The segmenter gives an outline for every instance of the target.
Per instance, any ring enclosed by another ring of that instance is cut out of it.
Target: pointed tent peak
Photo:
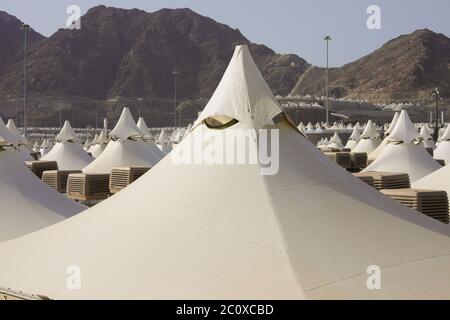
[[[91,146],[92,143],[90,139],[88,138],[90,137],[88,137],[85,142],[84,145],[84,147],[87,147]]]
[[[20,144],[24,144],[26,143],[26,139],[21,135],[13,119],[9,119],[7,124],[6,126],[9,130],[15,137],[18,143]]]
[[[144,118],[143,117],[139,117],[137,124],[137,127],[146,134],[150,133],[149,132],[149,129],[146,123]]]
[[[15,136],[7,127],[4,122],[2,118],[0,116],[0,145],[16,145],[18,144],[18,140]]]
[[[92,141],[93,144],[96,144],[97,143],[98,135],[97,133],[96,133]]]
[[[158,144],[162,145],[168,142],[169,140],[168,134],[167,133],[165,129],[163,128],[161,131],[161,132],[156,142]]]
[[[353,131],[350,137],[349,136],[349,140],[353,140],[354,141],[359,142],[359,141],[361,137],[361,135],[357,127],[355,126],[353,129]]]
[[[95,141],[96,144],[107,144],[109,140],[108,137],[108,135],[105,129],[103,129],[100,133]]]
[[[128,139],[134,140],[142,136],[141,130],[138,128],[128,107],[124,107],[120,117],[116,125],[109,135],[110,135],[111,139],[124,141]]]
[[[399,112],[395,112],[394,116],[385,134],[386,136],[390,135],[395,127],[395,125],[396,125],[399,118],[400,114]]]
[[[281,108],[257,67],[246,45],[241,45],[236,47],[232,58],[219,84],[210,100],[200,115],[194,127],[205,120],[211,118],[223,124],[231,121],[236,120],[249,127],[258,129],[268,125],[274,124],[273,118],[283,112]]]
[[[380,135],[375,126],[375,125],[372,120],[369,120],[366,125],[363,133],[361,136],[362,139],[375,139],[379,137]]]
[[[409,117],[407,111],[402,110],[395,126],[393,130],[389,136],[389,141],[401,141],[405,143],[410,143],[416,140],[420,137],[418,132]]]
[[[78,139],[77,135],[73,129],[69,121],[66,120],[63,127],[60,132],[56,138],[56,141],[59,142],[74,142],[78,141]]]

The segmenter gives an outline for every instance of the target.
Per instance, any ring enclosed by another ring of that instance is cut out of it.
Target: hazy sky
[[[252,42],[262,43],[281,53],[295,53],[306,59],[310,63],[321,66],[325,64],[325,45],[322,37],[328,34],[334,38],[330,44],[330,65],[337,66],[350,62],[373,51],[392,38],[425,27],[450,36],[450,0],[338,0],[219,0],[102,0],[41,0],[37,1],[23,0],[0,0],[0,9],[14,15],[48,37],[59,28],[64,27],[68,16],[66,9],[70,4],[78,5],[84,14],[91,7],[101,4],[125,8],[137,8],[148,11],[153,11],[163,8],[177,8],[188,7],[201,14],[238,29]],[[369,5],[378,5],[381,10],[381,30],[368,30],[366,23],[368,16],[366,12]]]

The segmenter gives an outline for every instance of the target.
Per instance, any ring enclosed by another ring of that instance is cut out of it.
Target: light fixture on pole
[[[330,36],[326,36],[324,39],[325,42],[326,40],[326,124],[328,128],[329,122],[329,96],[328,79],[329,59],[329,41],[333,40],[332,39]]]
[[[21,28],[24,32],[24,71],[23,92],[23,98],[24,106],[23,104],[24,112],[24,120],[23,118],[24,126],[24,135],[27,136],[27,125],[26,104],[26,99],[27,79],[27,33],[30,29],[30,26],[27,24],[22,24]]]
[[[177,77],[179,73],[179,70],[175,68],[172,73],[174,76],[174,127],[178,126],[177,125]]]

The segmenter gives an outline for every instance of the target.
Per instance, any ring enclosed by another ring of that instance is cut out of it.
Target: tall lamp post
[[[24,112],[24,135],[27,136],[27,125],[26,104],[26,99],[27,79],[27,33],[30,29],[30,26],[27,24],[23,24],[20,29],[24,31],[24,72],[23,93],[23,98],[24,106],[23,104]]]
[[[328,79],[329,59],[329,41],[333,40],[332,39],[330,36],[326,36],[324,39],[325,42],[326,40],[326,124],[328,127],[329,123],[329,96]]]
[[[440,127],[439,122],[439,107],[440,93],[438,88],[436,88],[432,91],[432,95],[435,99],[435,114],[434,135],[434,140],[437,141],[439,137],[439,131]]]
[[[179,73],[179,70],[175,68],[172,73],[174,77],[174,126],[176,129],[177,123],[177,77]]]

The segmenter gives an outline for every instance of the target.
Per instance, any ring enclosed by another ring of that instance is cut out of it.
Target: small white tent
[[[448,227],[385,197],[325,158],[286,118],[252,59],[246,46],[239,46],[216,91],[189,135],[173,151],[193,152],[198,157],[202,152],[196,147],[208,145],[210,140],[227,134],[240,139],[245,132],[253,132],[261,138],[264,133],[260,129],[268,130],[272,145],[278,145],[279,170],[262,176],[260,163],[232,164],[195,164],[179,163],[172,157],[167,157],[140,179],[118,194],[72,219],[28,236],[0,245],[0,285],[5,288],[44,295],[56,299],[166,299],[365,299],[399,299],[450,298],[450,241]],[[82,290],[68,290],[66,269],[75,263],[82,268]],[[382,276],[382,290],[368,290],[367,285],[367,269],[373,265],[379,266]],[[223,129],[210,129],[211,118],[225,120]],[[249,153],[262,147],[251,137],[248,141]]]
[[[58,165],[58,170],[80,170],[93,161],[93,158],[85,151],[83,147],[78,141],[78,137],[71,126],[69,121],[65,121],[63,128],[56,138],[56,143],[49,153],[42,157],[41,160],[52,161],[56,161]]]
[[[356,147],[360,140],[361,135],[357,127],[355,126],[353,129],[353,131],[346,144],[344,148],[352,150]]]
[[[444,133],[441,138],[439,144],[434,152],[434,158],[437,159],[444,160],[446,164],[450,164],[450,125],[449,125]]]
[[[169,137],[165,129],[163,128],[156,142],[158,148],[165,154],[167,154],[171,152],[172,150],[172,146],[171,146]]]
[[[382,142],[378,146],[375,150],[368,154],[368,159],[370,160],[374,160],[377,158],[384,148],[388,143],[389,139],[389,135],[391,134],[395,127],[399,118],[400,114],[399,112],[395,112],[394,116],[389,126],[389,127],[385,133],[385,136]]]
[[[104,128],[94,141],[94,143],[90,148],[88,152],[92,155],[93,158],[98,158],[105,149],[109,141],[108,134],[107,134],[105,129]]]
[[[30,161],[34,160],[26,146],[26,139],[24,139],[17,128],[13,120],[11,119],[10,118],[6,126],[13,136],[14,137],[12,143],[15,144],[15,145],[19,152],[19,155],[22,161]]]
[[[360,140],[357,145],[352,151],[355,152],[362,153],[366,152],[365,153],[369,154],[379,146],[381,142],[380,135],[376,128],[375,124],[370,120],[369,120],[362,135],[361,136]]]
[[[327,147],[330,148],[342,150],[344,147],[340,138],[337,132],[336,132],[330,140]]]
[[[440,168],[440,166],[420,144],[420,139],[419,134],[412,123],[406,111],[404,109],[401,113],[396,125],[392,132],[388,138],[388,143],[373,163],[363,170],[364,172],[373,171],[391,172],[408,173],[411,181],[413,182],[423,177]]]
[[[90,164],[83,169],[83,173],[104,174],[109,174],[114,167],[152,167],[161,160],[163,156],[162,152],[158,149],[154,143],[146,142],[142,140],[142,132],[137,126],[128,108],[124,108],[120,117],[116,125],[109,135],[111,140],[101,154]]]
[[[436,146],[430,131],[427,126],[426,124],[425,124],[421,126],[419,134],[422,140],[422,143],[425,148],[429,148],[433,150],[436,149]]]

